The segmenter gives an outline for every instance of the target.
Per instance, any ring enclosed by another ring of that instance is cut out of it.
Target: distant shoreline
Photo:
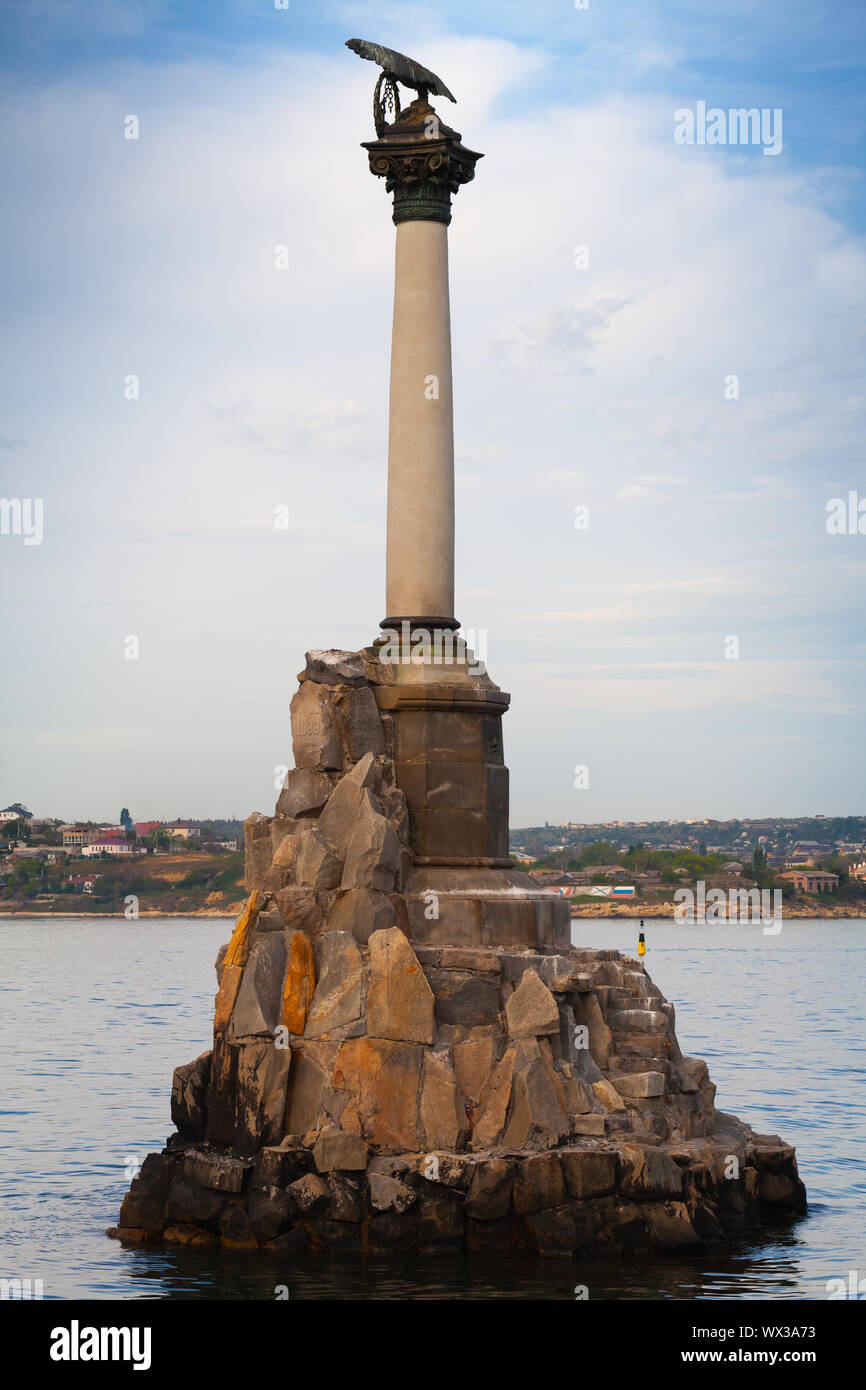
[[[224,909],[202,909],[175,912],[141,911],[133,918],[127,918],[124,912],[42,912],[21,910],[11,911],[0,911],[0,920],[31,919],[31,918],[81,920],[97,921],[102,919],[127,921],[131,924],[141,920],[173,920],[185,918],[196,918],[216,920],[232,920],[238,913],[228,912]]]
[[[124,912],[44,912],[21,910],[0,912],[0,920],[32,919],[81,920],[93,921],[106,920],[127,922],[192,919],[232,921],[237,915],[238,907],[231,909],[203,909],[171,912],[153,911],[141,911],[136,918],[126,918]],[[641,919],[648,922],[673,921],[675,905],[663,903],[645,907],[619,902],[615,904],[604,902],[573,905],[571,913],[572,919],[601,920],[618,920]],[[796,911],[785,906],[782,913],[783,920],[852,920],[866,921],[866,914],[851,905],[810,904],[797,905]],[[712,920],[700,924],[710,926],[731,922],[749,925],[752,919],[722,915],[717,922]],[[694,925],[690,920],[681,925]]]
[[[648,905],[618,901],[614,903],[602,900],[597,903],[570,904],[572,918],[593,919],[618,918],[635,918],[647,920],[673,920],[678,906],[671,902]],[[816,898],[782,905],[781,914],[783,920],[866,920],[862,906],[855,904],[834,904],[822,902]],[[718,922],[749,922],[749,918],[742,916],[727,917],[728,903],[720,903]],[[710,919],[705,925],[714,926],[714,920]]]

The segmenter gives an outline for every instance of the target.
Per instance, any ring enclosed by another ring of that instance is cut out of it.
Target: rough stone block
[[[297,1211],[296,1204],[288,1192],[276,1187],[262,1186],[253,1191],[250,1195],[248,1206],[248,1215],[251,1232],[257,1242],[262,1243],[276,1239],[288,1229]]]
[[[121,1229],[137,1229],[144,1232],[161,1230],[165,1223],[165,1208],[168,1192],[178,1173],[178,1160],[159,1154],[150,1154],[145,1157],[138,1175],[132,1179],[131,1185],[123,1200],[119,1220]]]
[[[614,1113],[624,1111],[626,1107],[621,1095],[609,1081],[603,1079],[592,1084],[593,1091],[607,1113]]]
[[[238,965],[228,965],[223,964],[219,986],[215,1001],[214,1029],[216,1033],[223,1033],[227,1029],[242,981],[243,975],[243,967]]]
[[[519,985],[506,1001],[505,1010],[509,1035],[515,1038],[520,1038],[559,1033],[560,1025],[559,1010],[556,1001],[535,970],[529,968],[524,973]]]
[[[611,1031],[604,1019],[596,992],[586,994],[576,993],[569,996],[576,1023],[583,1026],[587,1029],[589,1041],[589,1051],[593,1060],[602,1071],[607,1070],[613,1049],[613,1040]]]
[[[509,1159],[494,1157],[479,1160],[475,1163],[467,1194],[466,1205],[466,1215],[476,1220],[493,1221],[506,1216],[509,1210],[516,1169],[515,1161]]]
[[[356,1224],[362,1222],[366,1215],[360,1178],[348,1176],[345,1172],[334,1171],[329,1173],[328,1182],[330,1198],[328,1215],[331,1220]],[[357,1249],[363,1249],[363,1239],[358,1244]]]
[[[232,1040],[263,1035],[271,1037],[280,1021],[286,968],[286,943],[284,933],[268,933],[254,940],[231,1017],[230,1034]]]
[[[520,1244],[540,1255],[570,1255],[580,1243],[578,1219],[575,1209],[567,1204],[559,1207],[540,1210],[524,1214],[521,1223],[523,1238]]]
[[[313,1150],[315,1166],[320,1173],[329,1173],[337,1170],[352,1171],[364,1171],[367,1164],[367,1146],[361,1138],[331,1126],[323,1129],[320,1133]]]
[[[288,771],[276,807],[277,813],[285,817],[300,818],[315,816],[323,809],[338,780],[335,773],[321,772],[299,767]]]
[[[562,1149],[559,1154],[570,1197],[577,1199],[587,1199],[613,1192],[616,1188],[617,1168],[617,1155],[613,1152],[588,1149]]]
[[[434,1036],[434,1004],[433,993],[415,954],[406,937],[396,928],[373,933],[369,939],[370,971],[367,1005],[367,1025],[370,1036],[387,1039],[432,1043]]]
[[[515,1213],[521,1214],[559,1206],[565,1203],[568,1195],[565,1178],[558,1154],[552,1152],[535,1155],[519,1160],[516,1167],[513,1197]]]
[[[477,972],[432,968],[427,970],[427,977],[434,994],[436,1018],[439,1025],[448,1024],[460,1025],[470,1028],[482,1025],[499,1023],[501,1002],[498,979]]]
[[[621,1096],[635,1100],[653,1097],[661,1097],[664,1093],[664,1074],[657,1071],[646,1071],[612,1076],[610,1080]]]
[[[324,929],[325,934],[336,933],[351,933],[358,943],[365,945],[374,931],[387,930],[397,924],[397,915],[392,897],[368,888],[358,888],[338,893],[329,909]]]
[[[572,1132],[577,1136],[587,1136],[600,1137],[604,1135],[606,1129],[605,1118],[602,1114],[582,1114],[572,1115],[571,1120]]]
[[[522,1149],[552,1148],[571,1132],[571,1122],[556,1084],[553,1069],[540,1056],[520,1058],[518,1053],[518,1065],[515,1071],[508,1122],[503,1137],[505,1148]]]
[[[309,1151],[297,1148],[285,1148],[281,1145],[277,1146],[266,1146],[257,1153],[253,1161],[250,1182],[251,1187],[285,1188],[290,1182],[309,1169]]]
[[[326,685],[355,687],[365,685],[367,680],[363,659],[360,653],[333,649],[312,649],[306,653],[306,663],[304,679]]]
[[[701,1243],[693,1225],[684,1202],[670,1201],[665,1203],[657,1202],[648,1203],[641,1207],[641,1215],[645,1221],[651,1249],[672,1249]]]
[[[189,1180],[209,1189],[238,1194],[244,1191],[252,1166],[250,1162],[219,1154],[194,1153],[185,1155],[183,1168],[184,1176]]]
[[[261,887],[263,878],[271,865],[273,851],[270,836],[270,818],[259,813],[253,813],[244,821],[244,842],[245,870],[244,883],[247,890],[252,891]]]
[[[316,771],[338,770],[342,768],[343,756],[338,724],[331,696],[323,686],[311,681],[304,681],[293,697],[291,703],[292,744],[296,767]]]
[[[484,1036],[471,1037],[465,1041],[455,1044],[453,1048],[453,1060],[458,1083],[468,1103],[474,1107],[478,1105],[484,1087],[501,1057],[504,1047],[503,1039],[492,1034]]]
[[[464,1210],[461,1202],[454,1197],[438,1193],[434,1195],[422,1194],[418,1204],[418,1244],[420,1250],[440,1248],[444,1246],[453,1249],[459,1249],[462,1244],[464,1231]]]
[[[364,887],[389,893],[394,890],[396,878],[400,865],[400,845],[396,832],[390,822],[376,810],[370,793],[365,788],[361,795],[357,814],[347,850],[340,885],[344,890]]]
[[[349,1093],[350,1099],[343,1116],[343,1126],[352,1129],[378,1148],[401,1152],[419,1151],[420,1143],[418,1128],[418,1095],[423,1049],[415,1045],[366,1037],[347,1041],[342,1044],[333,1070],[333,1086]]]
[[[304,931],[312,938],[322,926],[323,915],[314,890],[309,887],[290,885],[279,890],[275,895],[274,901],[277,909],[287,927]]]
[[[654,1199],[679,1196],[682,1190],[682,1172],[674,1160],[657,1147],[640,1147],[636,1145],[626,1145],[619,1149],[622,1171],[620,1190],[625,1197],[637,1199]]]
[[[214,1230],[219,1228],[220,1220],[224,1212],[232,1207],[239,1200],[220,1189],[207,1188],[183,1174],[174,1180],[168,1193],[165,1206],[165,1220],[170,1226],[175,1224],[201,1226]]]
[[[329,1198],[329,1190],[326,1184],[318,1174],[309,1173],[291,1183],[286,1190],[302,1214],[306,1216],[310,1215],[326,1206]]]
[[[282,838],[274,853],[272,863],[274,868],[289,870],[293,868],[299,844],[299,836],[289,834]],[[280,887],[289,885],[280,884]]]
[[[359,1021],[362,1016],[363,963],[360,952],[353,936],[348,931],[327,931],[317,942],[316,955],[318,982],[304,1032],[305,1038],[316,1038]]]
[[[343,871],[343,866],[340,860],[330,849],[318,829],[312,825],[307,831],[299,837],[294,863],[294,876],[297,884],[321,892],[339,887]]]
[[[345,859],[354,828],[364,791],[375,789],[379,779],[379,770],[372,753],[367,753],[354,768],[339,780],[319,818],[318,829],[331,851],[341,860]]]
[[[348,761],[356,762],[369,753],[383,757],[386,751],[383,727],[373,692],[367,685],[339,693],[335,699],[339,724]]]
[[[291,1054],[289,1049],[276,1047],[273,1040],[260,1040],[240,1045],[238,1049],[237,1072],[237,1123],[235,1135],[235,1148],[240,1153],[251,1153],[266,1145],[274,1145],[282,1137]]]
[[[324,1093],[329,1084],[332,1067],[338,1051],[338,1044],[305,1044],[304,1048],[293,1050],[286,1111],[286,1133],[303,1134],[318,1129],[320,1112]]]
[[[414,1205],[417,1199],[417,1193],[397,1178],[370,1171],[368,1178],[370,1202],[374,1212],[392,1212],[401,1215]]]
[[[473,1151],[480,1151],[495,1147],[499,1144],[505,1127],[512,1088],[517,1054],[515,1048],[509,1048],[505,1053],[482,1090],[477,1113],[474,1118],[470,1146]]]
[[[171,1117],[179,1133],[186,1138],[197,1140],[203,1139],[206,1131],[207,1107],[207,1093],[210,1082],[212,1051],[207,1051],[188,1064],[176,1068],[173,1075],[171,1102]]]
[[[466,1131],[466,1113],[449,1055],[445,1052],[431,1052],[425,1053],[421,1101],[421,1120],[427,1149],[457,1150],[461,1145]]]
[[[216,1033],[211,1068],[211,1084],[208,1099],[206,1139],[211,1143],[231,1145],[234,1141],[236,1126],[237,1055],[239,1050],[222,1036]]]

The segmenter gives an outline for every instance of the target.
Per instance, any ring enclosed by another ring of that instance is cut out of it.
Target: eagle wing
[[[456,99],[439,77],[420,64],[402,54],[374,43],[359,39],[346,40],[346,46],[363,58],[375,62],[387,73],[396,79],[413,88],[426,87],[430,92],[456,102]]]

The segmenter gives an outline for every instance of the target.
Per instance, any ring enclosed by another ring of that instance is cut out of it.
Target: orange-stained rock
[[[343,1117],[342,1128],[355,1131],[355,1120],[363,1138],[380,1148],[398,1152],[417,1151],[420,1146],[418,1093],[423,1052],[422,1047],[376,1038],[362,1037],[342,1043],[331,1080],[334,1088],[348,1092],[350,1099]]]
[[[367,1028],[370,1035],[380,1038],[432,1043],[434,1038],[434,996],[416,955],[404,934],[396,927],[374,932],[369,938],[370,970],[367,1005]]]
[[[224,967],[235,965],[243,968],[249,955],[251,930],[259,913],[262,901],[262,892],[254,888],[238,920],[229,943],[224,960]]]
[[[215,1000],[214,1033],[223,1033],[227,1028],[237,996],[243,976],[243,968],[239,965],[223,966],[219,988]]]
[[[284,987],[281,1023],[297,1036],[303,1034],[316,986],[315,965],[312,947],[308,937],[301,931],[297,930],[291,933],[287,955],[287,967]]]

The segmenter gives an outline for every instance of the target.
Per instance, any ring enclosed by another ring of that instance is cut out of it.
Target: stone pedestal
[[[291,707],[295,769],[288,773],[274,815],[253,814],[245,824],[248,900],[218,961],[212,1048],[174,1073],[171,1114],[177,1129],[162,1153],[148,1155],[110,1233],[121,1239],[281,1251],[407,1252],[524,1249],[546,1254],[634,1251],[698,1245],[750,1227],[766,1209],[800,1212],[806,1203],[792,1148],[714,1110],[714,1087],[702,1060],[682,1056],[672,1010],[639,961],[608,951],[571,948],[566,904],[515,869],[477,861],[498,856],[448,854],[446,836],[424,842],[424,818],[461,767],[502,767],[481,761],[484,711],[498,694],[486,678],[466,670],[448,691],[441,749],[429,667],[387,673],[372,649],[360,653],[311,652]],[[463,713],[470,759],[455,757],[454,723]],[[426,774],[417,812],[408,800],[413,767]],[[472,708],[455,709],[458,689]],[[432,843],[433,856],[412,852]],[[730,1155],[740,1165],[730,1181]]]

